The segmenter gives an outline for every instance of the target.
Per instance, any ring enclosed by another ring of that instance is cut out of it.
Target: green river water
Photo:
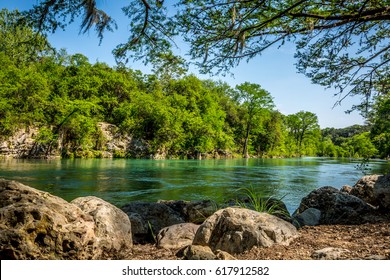
[[[211,199],[221,202],[235,198],[240,187],[252,187],[265,196],[272,196],[282,199],[291,213],[297,208],[302,198],[311,191],[322,186],[333,186],[340,189],[345,184],[352,185],[364,174],[356,168],[359,160],[318,158],[296,158],[294,159],[244,159],[212,160],[146,160],[112,159],[38,160],[0,160],[0,178],[16,180],[25,184],[61,197],[69,201],[77,197],[93,195],[99,197],[120,207],[128,202],[138,200],[146,201],[169,200],[188,200]],[[376,174],[382,174],[390,170],[390,163],[386,161],[369,161],[369,173]]]

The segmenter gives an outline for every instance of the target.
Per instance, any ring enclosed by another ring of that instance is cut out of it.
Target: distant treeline
[[[260,156],[265,157],[292,156],[372,157],[381,155],[379,148],[375,146],[370,133],[370,127],[357,125],[343,129],[328,128],[323,130],[319,128],[317,116],[310,112],[300,112],[286,116],[277,111],[273,106],[271,96],[257,85],[246,83],[234,88],[225,83],[208,80],[201,80],[192,75],[174,79],[161,79],[156,75],[144,75],[140,72],[125,68],[112,68],[103,63],[90,64],[85,56],[80,54],[42,57],[37,61],[24,65],[18,64],[1,51],[0,59],[0,134],[3,139],[11,135],[19,126],[37,126],[41,128],[38,138],[42,143],[52,141],[61,134],[69,155],[79,150],[78,155],[87,154],[79,151],[100,150],[98,122],[107,122],[118,126],[123,133],[127,133],[147,143],[151,154],[163,153],[171,157],[182,157],[199,154],[220,152],[246,156]],[[262,93],[257,103],[253,100],[258,92]],[[265,97],[269,97],[265,105]]]

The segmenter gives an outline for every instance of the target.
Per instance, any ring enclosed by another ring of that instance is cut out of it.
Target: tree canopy
[[[31,26],[26,23],[21,23],[23,18],[21,13],[17,11],[9,11],[3,8],[0,12],[0,51],[3,52],[17,63],[24,64],[30,61],[36,61],[42,56],[52,51],[52,49],[46,37],[39,33],[35,33]]]
[[[129,38],[115,49],[114,53],[119,60],[125,60],[131,57],[150,61],[173,47],[176,36],[182,36],[190,45],[190,56],[203,72],[227,71],[242,61],[253,58],[272,46],[280,47],[286,42],[292,42],[296,44],[297,69],[315,83],[328,87],[333,87],[338,90],[340,103],[346,96],[357,94],[364,96],[368,99],[377,93],[385,93],[389,91],[388,81],[389,77],[390,47],[390,2],[381,0],[338,1],[328,0],[249,1],[235,0],[180,0],[174,7],[170,6],[175,12],[168,13],[167,8],[169,1],[128,0],[128,5],[123,7],[123,11],[129,18]],[[98,7],[97,0],[47,0],[40,1],[24,15],[41,31],[54,31],[58,28],[64,28],[78,16],[82,16],[81,32],[94,28],[102,40],[105,31],[116,29],[116,20]]]

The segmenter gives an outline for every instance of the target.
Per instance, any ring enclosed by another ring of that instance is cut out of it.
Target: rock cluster
[[[313,191],[307,196],[303,198],[299,207],[296,213],[302,213],[310,208],[319,210],[321,213],[319,224],[359,224],[367,222],[367,214],[371,214],[376,209],[359,198],[340,191],[333,187],[326,186]]]
[[[158,233],[164,228],[174,225],[184,223],[189,223],[200,224],[215,212],[217,210],[215,203],[210,200],[194,201],[166,201],[162,200],[157,202],[141,202],[137,201],[128,203],[121,208],[129,217],[132,224],[132,230],[135,243],[143,244],[144,243],[149,243],[155,240]]]
[[[225,260],[235,258],[231,255],[243,253],[251,249],[269,247],[278,244],[286,246],[300,234],[297,228],[307,225],[313,226],[324,224],[359,224],[379,221],[384,218],[389,219],[390,175],[383,176],[365,176],[352,187],[345,187],[341,190],[329,186],[316,189],[303,198],[300,205],[293,215],[291,222],[272,215],[238,207],[229,207],[218,210],[215,203],[211,201],[180,201],[132,202],[127,204],[120,209],[97,197],[81,197],[69,202],[45,192],[37,190],[14,181],[0,180],[0,255],[2,259],[123,259],[129,256],[133,243],[155,243],[157,247],[177,251],[177,258],[195,260],[200,259]],[[346,252],[339,248],[327,248],[313,253],[312,259],[336,259]]]
[[[344,186],[341,190],[328,186],[322,187],[313,191],[303,198],[298,208],[293,215],[293,221],[296,226],[328,224],[359,224],[382,221],[388,219],[388,215],[390,208],[390,174],[385,175],[372,175],[363,177],[353,186]]]

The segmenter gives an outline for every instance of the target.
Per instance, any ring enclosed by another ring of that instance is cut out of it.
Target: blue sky
[[[340,106],[333,107],[338,98],[333,96],[337,91],[312,84],[304,75],[297,73],[294,56],[295,47],[291,45],[286,45],[278,49],[277,47],[266,50],[262,55],[248,62],[243,61],[239,66],[232,70],[234,77],[229,76],[210,76],[200,75],[195,68],[191,68],[191,72],[201,78],[210,78],[214,80],[222,80],[233,86],[247,81],[259,84],[273,96],[276,107],[280,112],[286,115],[295,113],[301,110],[314,112],[318,117],[321,128],[330,127],[341,128],[356,124],[363,124],[365,120],[356,112],[345,114],[346,110],[350,109],[352,105],[360,102],[359,97],[350,97],[344,100]],[[101,45],[93,29],[85,34],[80,34],[77,22],[67,27],[66,31],[59,31],[49,36],[50,42],[56,49],[65,48],[69,54],[80,53],[86,55],[92,63],[99,61],[114,66],[116,62],[111,52],[118,43],[126,42],[128,35],[128,20],[122,13],[120,9],[128,1],[114,1],[102,0],[97,2],[101,8],[105,10],[116,19],[119,29],[111,33],[106,33]],[[27,1],[23,0],[0,0],[0,8],[24,10],[39,2],[38,0]],[[145,73],[150,73],[150,68],[139,63],[131,63],[127,66],[133,69],[138,69]],[[178,51],[180,55],[185,56],[187,47],[183,46]]]

